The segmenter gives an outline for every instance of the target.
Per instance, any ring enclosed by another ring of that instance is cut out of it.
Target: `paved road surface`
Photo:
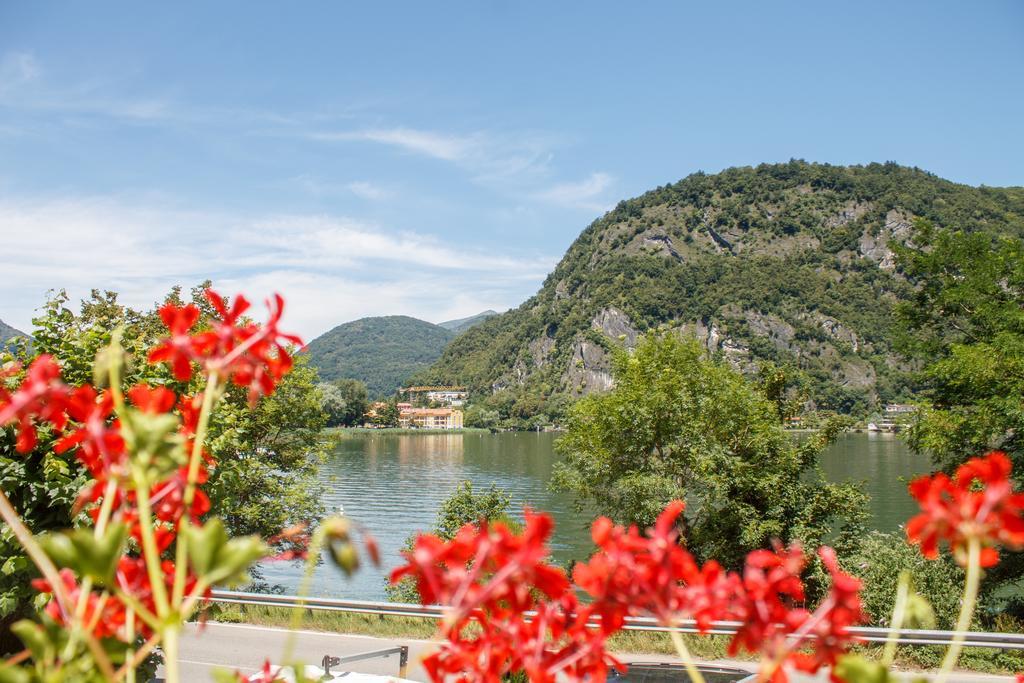
[[[190,683],[206,683],[212,681],[211,670],[218,667],[250,673],[256,672],[267,658],[276,663],[280,660],[288,631],[284,629],[246,625],[209,623],[202,629],[189,624],[181,643],[181,664],[183,681]],[[391,640],[367,636],[337,634],[311,631],[301,631],[297,633],[296,652],[299,658],[308,664],[318,664],[326,653],[335,656],[353,654],[407,644],[410,649],[409,666],[407,677],[416,681],[428,681],[418,660],[431,645],[430,641],[408,640]],[[345,670],[386,675],[398,675],[398,656],[392,656],[386,659],[369,660],[344,666]],[[971,674],[956,674],[949,680],[961,683],[1011,683],[1014,678]],[[675,661],[670,657],[651,655],[623,656],[626,661]],[[828,681],[827,676],[823,674],[816,677],[792,677],[793,681]],[[751,669],[753,664],[747,662],[719,662],[723,665]]]

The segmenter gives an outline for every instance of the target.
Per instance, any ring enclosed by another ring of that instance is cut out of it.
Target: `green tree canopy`
[[[323,399],[322,407],[327,416],[327,425],[331,427],[347,427],[360,425],[364,422],[366,413],[369,407],[367,386],[361,381],[353,379],[340,379],[333,382],[320,384],[319,388]]]
[[[566,459],[557,469],[552,486],[575,494],[579,503],[590,502],[617,522],[650,526],[669,500],[684,499],[689,503],[685,518],[687,543],[698,557],[715,559],[730,567],[739,567],[746,552],[765,546],[775,537],[787,542],[799,539],[812,548],[827,538],[839,545],[849,544],[860,530],[865,496],[856,486],[826,483],[817,467],[818,455],[837,433],[832,426],[800,444],[786,435],[780,423],[778,405],[728,364],[708,358],[697,341],[670,334],[643,336],[634,353],[618,352],[614,358],[615,387],[611,391],[583,399],[570,410],[565,433],[556,446]]]
[[[1020,238],[996,235],[985,231],[969,232],[937,229],[926,221],[918,222],[912,247],[899,250],[901,270],[918,285],[913,300],[897,308],[904,327],[903,348],[922,363],[929,404],[910,430],[912,447],[930,453],[939,467],[951,469],[968,458],[993,448],[1007,450],[1019,472],[1024,465],[1024,243]]]

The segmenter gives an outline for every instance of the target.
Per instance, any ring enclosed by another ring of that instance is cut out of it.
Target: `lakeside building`
[[[459,407],[463,405],[468,395],[467,388],[458,386],[415,386],[400,389],[400,393],[406,396],[412,402],[430,403],[432,402],[455,407]]]
[[[908,404],[889,403],[885,407],[884,411],[887,417],[892,416],[903,416],[910,415],[917,412],[918,407],[914,405]]]
[[[404,428],[443,429],[461,429],[463,425],[463,411],[450,408],[409,408],[400,410],[399,417],[399,425]]]

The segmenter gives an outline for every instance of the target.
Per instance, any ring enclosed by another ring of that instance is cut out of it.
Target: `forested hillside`
[[[27,337],[26,334],[8,325],[1,320],[0,321],[0,343],[5,342],[13,337]]]
[[[460,319],[451,320],[439,323],[439,326],[449,330],[456,334],[460,333],[474,326],[483,322],[489,318],[498,315],[497,311],[488,310],[476,315]]]
[[[362,380],[367,386],[371,399],[390,395],[411,375],[437,360],[445,347],[454,338],[454,333],[438,325],[406,316],[386,316],[365,318],[340,325],[310,342],[307,348],[311,364],[318,369],[321,380],[330,381],[344,378]]]
[[[927,217],[938,225],[1024,234],[1024,188],[977,188],[949,182],[926,172],[889,163],[846,167],[795,162],[730,169],[715,175],[699,173],[622,203],[583,231],[535,296],[513,311],[491,318],[458,337],[433,366],[417,375],[417,381],[465,384],[506,416],[522,417],[541,412],[558,415],[570,398],[610,387],[609,352],[614,345],[632,346],[638,333],[661,325],[693,333],[711,352],[724,355],[742,368],[753,369],[762,359],[801,369],[814,406],[850,413],[867,413],[881,402],[908,398],[914,390],[907,365],[895,348],[894,304],[907,297],[913,286],[897,272],[893,247],[910,239],[915,217]]]

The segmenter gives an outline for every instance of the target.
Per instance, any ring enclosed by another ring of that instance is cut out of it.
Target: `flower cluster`
[[[409,563],[395,570],[390,578],[395,583],[407,575],[415,577],[424,604],[444,604],[451,608],[441,628],[445,641],[440,650],[427,657],[423,662],[433,680],[497,682],[508,672],[526,671],[532,681],[571,680],[603,680],[609,668],[620,664],[605,651],[606,630],[588,627],[589,610],[579,605],[564,572],[546,562],[549,553],[546,543],[554,525],[550,516],[526,511],[524,533],[515,535],[503,523],[466,524],[449,543],[431,535],[420,535],[407,557]],[[478,633],[472,637],[466,634],[469,624],[477,625]]]
[[[84,624],[93,639],[115,638],[128,642],[139,636],[148,637],[173,619],[187,617],[189,606],[206,596],[217,577],[230,578],[265,547],[258,543],[229,545],[221,526],[200,529],[200,520],[210,509],[210,501],[202,489],[214,460],[202,449],[203,411],[209,411],[217,396],[216,382],[207,383],[207,396],[179,396],[168,387],[139,385],[122,395],[118,373],[111,374],[110,388],[101,391],[90,385],[71,388],[62,381],[60,366],[52,356],[41,355],[30,364],[16,390],[4,386],[22,371],[12,364],[0,372],[0,427],[15,425],[18,451],[29,452],[37,445],[39,427],[47,425],[55,432],[55,453],[73,453],[91,477],[77,503],[93,517],[96,531],[55,542],[55,561],[61,570],[33,583],[40,592],[54,595],[45,610],[56,623],[67,626]],[[222,297],[209,289],[205,295],[217,315],[205,328],[196,330],[201,311],[194,305],[166,304],[158,311],[170,334],[148,354],[151,364],[167,363],[175,380],[189,381],[195,363],[218,380],[248,388],[251,400],[270,393],[292,365],[288,347],[302,341],[277,329],[284,304],[279,296],[269,301],[269,321],[261,326],[241,318],[250,305],[239,295],[229,308]],[[188,526],[208,535],[199,558],[182,553],[184,532]],[[177,541],[176,561],[165,558],[165,552]],[[122,551],[131,537],[140,554]]]
[[[575,592],[564,575],[544,562],[551,518],[527,513],[523,536],[512,535],[503,525],[467,525],[448,544],[431,535],[419,536],[406,565],[393,572],[393,582],[407,575],[415,576],[424,603],[439,603],[452,608],[443,629],[444,647],[427,662],[433,681],[447,680],[448,675],[467,675],[463,680],[497,681],[502,673],[525,670],[533,681],[546,681],[557,672],[569,680],[603,680],[610,665],[619,666],[604,650],[604,640],[623,627],[627,616],[653,615],[665,626],[676,626],[683,619],[693,619],[705,633],[715,621],[732,620],[743,622],[730,647],[732,654],[742,649],[763,653],[762,673],[765,680],[786,681],[784,663],[812,673],[835,663],[854,641],[848,629],[863,619],[859,597],[860,582],[840,570],[833,551],[824,547],[819,553],[832,578],[832,589],[813,614],[799,606],[805,598],[800,576],[806,560],[798,546],[751,552],[742,575],[725,571],[713,560],[701,567],[679,541],[675,525],[685,506],[680,500],[670,503],[646,535],[633,526],[627,529],[601,517],[592,525],[592,537],[598,550],[588,562],[576,565],[572,576],[577,588],[592,598],[588,604],[576,603]],[[462,626],[471,621],[480,624],[480,636],[467,638]],[[589,669],[565,668],[565,662],[589,663]],[[530,623],[523,619],[525,609],[537,610]],[[545,627],[552,637],[544,640]]]
[[[283,310],[283,300],[278,294],[267,303],[270,313],[268,321],[263,325],[247,322],[243,316],[251,304],[242,296],[236,297],[229,309],[223,298],[212,290],[206,290],[206,298],[219,316],[210,329],[196,334],[192,331],[199,319],[200,309],[193,304],[179,306],[169,302],[159,309],[159,315],[170,332],[170,336],[150,351],[149,362],[166,362],[171,366],[175,379],[187,382],[192,376],[194,362],[208,373],[215,373],[222,379],[229,377],[236,385],[249,388],[251,400],[272,393],[277,382],[290,370],[293,363],[287,345],[302,346],[302,341],[296,336],[283,333],[278,328]]]
[[[987,568],[999,562],[998,545],[1017,549],[1024,547],[1024,494],[1015,493],[1010,478],[1012,466],[1005,453],[996,450],[982,457],[972,459],[959,467],[952,478],[943,473],[921,477],[910,483],[909,490],[922,508],[922,512],[908,521],[906,530],[909,541],[919,545],[924,556],[930,559],[937,558],[941,542],[947,543],[958,563],[967,565],[967,545],[971,538],[981,543],[980,565]]]

